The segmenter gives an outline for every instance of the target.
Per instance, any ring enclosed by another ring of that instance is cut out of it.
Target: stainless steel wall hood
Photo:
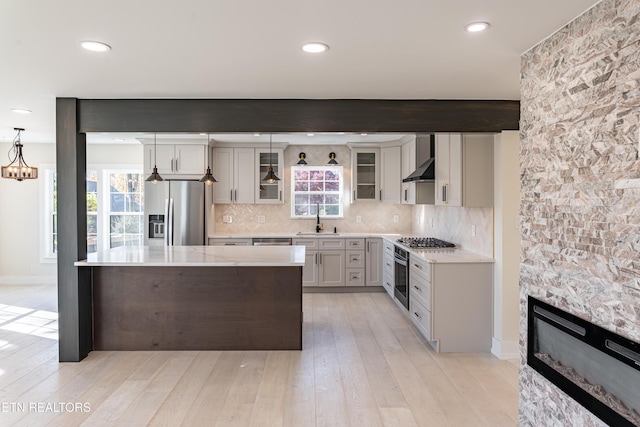
[[[403,182],[435,182],[435,135],[431,134],[416,134],[416,164],[419,165],[410,175],[403,179]]]
[[[435,181],[435,158],[433,157],[420,165],[416,170],[407,177],[403,179],[403,182],[416,182]]]

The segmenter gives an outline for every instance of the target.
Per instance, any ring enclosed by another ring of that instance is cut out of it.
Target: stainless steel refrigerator
[[[145,245],[152,246],[164,246],[205,245],[206,222],[205,207],[205,184],[198,181],[171,181],[162,181],[155,184],[149,182],[145,183],[144,197]]]

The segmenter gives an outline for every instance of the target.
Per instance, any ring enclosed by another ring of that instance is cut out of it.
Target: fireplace
[[[528,301],[528,333],[527,364],[554,384],[571,397],[609,425],[624,426],[640,425],[640,344],[609,331],[529,296]]]

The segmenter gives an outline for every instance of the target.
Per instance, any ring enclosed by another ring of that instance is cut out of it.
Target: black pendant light
[[[209,166],[208,165],[206,171],[205,175],[198,181],[206,183],[207,185],[211,185],[213,183],[217,182],[217,181],[212,174]],[[207,137],[207,146],[208,146],[210,138],[208,134]]]
[[[267,173],[263,179],[263,181],[265,181],[269,183],[273,183],[280,180],[280,178],[274,173],[272,165],[272,134],[270,134],[270,141],[269,162],[269,168]]]
[[[157,152],[156,139],[156,135],[154,132],[154,165],[152,173],[145,181],[154,183],[155,184],[160,181],[163,181],[163,179],[158,172],[157,167]]]
[[[23,157],[22,150],[23,145],[21,144],[20,135],[24,128],[15,128],[13,129],[18,132],[13,141],[13,145],[9,151],[9,160],[11,161],[9,165],[1,167],[1,174],[3,178],[14,179],[18,181],[22,181],[26,179],[37,179],[38,175],[38,169],[27,164]],[[11,157],[11,153],[13,153],[13,157]]]

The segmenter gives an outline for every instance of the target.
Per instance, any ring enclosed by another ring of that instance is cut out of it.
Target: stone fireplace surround
[[[606,424],[526,364],[527,344],[527,297],[533,296],[578,317],[636,342],[640,341],[640,163],[638,159],[640,108],[640,2],[636,0],[604,0],[521,56],[521,134],[520,157],[521,187],[520,348],[521,354],[520,395],[520,426],[599,426]]]

